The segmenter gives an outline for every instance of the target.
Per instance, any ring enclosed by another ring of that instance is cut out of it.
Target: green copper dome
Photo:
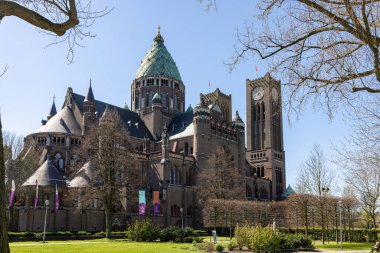
[[[161,76],[170,77],[175,79],[181,81],[181,77],[177,67],[173,59],[164,44],[164,40],[160,33],[160,27],[158,33],[154,39],[154,42],[142,61],[137,71],[136,75],[136,79],[143,77],[152,77]]]

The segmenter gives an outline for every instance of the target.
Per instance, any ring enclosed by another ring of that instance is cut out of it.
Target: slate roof
[[[91,162],[89,161],[90,162],[85,163],[80,170],[76,173],[74,178],[71,181],[69,185],[69,187],[76,188],[88,187],[90,185],[89,182],[95,179],[96,175],[95,172],[96,172],[94,167],[93,167]]]
[[[37,130],[36,133],[65,133],[78,135],[82,135],[82,130],[80,125],[77,121],[72,110],[67,106],[65,106],[55,115]]]
[[[90,81],[90,86],[88,91],[87,96],[86,96],[84,101],[93,102],[94,102],[95,98],[94,100],[93,90],[92,92],[91,82]]]
[[[160,76],[171,77],[175,79],[180,81],[182,80],[176,64],[164,44],[164,40],[161,35],[159,30],[158,33],[154,39],[154,43],[153,44],[143,59],[137,71],[136,75],[136,79],[143,77],[151,77]]]
[[[186,137],[191,136],[195,135],[194,134],[194,125],[191,121],[190,125],[187,126],[185,130],[174,135],[170,136],[170,140],[172,140]]]
[[[175,135],[183,131],[192,123],[193,119],[193,110],[187,110],[187,111],[176,115],[171,122],[168,127],[168,134],[171,136]]]
[[[57,186],[66,186],[66,180],[56,168],[53,163],[50,159],[47,159],[24,183],[23,186],[35,186],[36,184],[36,180],[38,181],[38,185],[43,186],[55,186],[57,183]]]
[[[53,99],[53,103],[49,113],[48,116],[52,117],[57,114],[56,105],[55,107],[55,102]]]
[[[98,118],[102,116],[108,104],[110,109],[112,109],[118,112],[122,121],[123,121],[131,136],[139,138],[149,137],[151,140],[155,140],[146,126],[137,113],[129,110],[102,102],[103,101],[94,100],[95,102],[96,111],[98,115]],[[83,105],[85,98],[84,96],[74,93],[73,92],[73,97],[78,106],[78,107],[83,115]]]

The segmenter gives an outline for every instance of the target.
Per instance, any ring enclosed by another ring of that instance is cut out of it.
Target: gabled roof
[[[168,127],[168,132],[170,136],[176,135],[177,134],[183,131],[192,123],[193,119],[193,110],[187,110],[187,111],[176,115],[172,120]]]
[[[143,59],[137,71],[136,75],[136,79],[143,77],[154,77],[159,76],[170,77],[175,79],[181,81],[181,77],[177,67],[171,55],[168,51],[164,44],[164,40],[161,35],[158,29],[158,33],[154,39],[154,43],[153,44]]]
[[[23,186],[35,186],[36,184],[36,179],[37,181],[39,186],[66,186],[66,180],[56,168],[50,159],[47,159],[28,179],[24,182]]]
[[[78,135],[82,135],[82,130],[79,123],[77,121],[72,110],[67,106],[65,106],[55,115],[37,130],[36,133],[66,133]]]
[[[143,138],[146,136],[152,140],[155,140],[151,134],[146,126],[137,113],[126,109],[105,103],[101,101],[95,100],[95,104],[96,110],[98,117],[102,116],[108,104],[109,109],[114,110],[118,112],[122,121],[123,121],[131,136],[139,138]],[[83,114],[83,105],[85,98],[84,96],[74,93],[73,92],[73,97],[81,113]]]

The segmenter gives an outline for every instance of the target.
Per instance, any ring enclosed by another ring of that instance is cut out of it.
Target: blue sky
[[[31,133],[39,127],[41,119],[46,117],[55,94],[57,107],[62,106],[67,87],[73,87],[74,91],[85,95],[91,77],[95,98],[116,105],[123,106],[126,101],[130,106],[130,86],[140,62],[151,45],[159,24],[167,47],[178,67],[186,88],[186,104],[194,107],[199,99],[199,93],[208,93],[219,87],[224,93],[232,94],[233,111],[239,110],[241,116],[246,122],[245,83],[246,79],[254,79],[266,74],[266,62],[249,60],[241,64],[231,74],[223,63],[232,55],[237,29],[244,27],[245,22],[251,20],[258,11],[255,1],[248,0],[234,1],[221,0],[217,2],[217,10],[205,11],[206,4],[202,4],[195,0],[134,1],[130,0],[97,1],[100,9],[104,3],[115,8],[110,14],[100,19],[92,26],[91,31],[98,36],[82,42],[83,48],[76,47],[74,62],[69,65],[66,59],[68,47],[64,43],[45,48],[49,44],[54,41],[53,37],[43,34],[28,24],[15,18],[5,18],[0,24],[0,67],[9,65],[8,71],[0,80],[0,104],[3,123],[3,128],[24,135]],[[343,122],[340,115],[336,114],[333,121],[329,122],[327,114],[307,107],[298,120],[292,114],[289,125],[286,114],[283,120],[286,157],[287,182],[295,186],[296,172],[302,161],[306,159],[313,144],[319,143],[325,152],[327,159],[333,158],[332,143],[340,143],[348,132],[348,127]],[[256,65],[260,71],[254,70]]]

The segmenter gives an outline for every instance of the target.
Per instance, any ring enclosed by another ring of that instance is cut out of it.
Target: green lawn
[[[190,252],[187,250],[192,244],[180,243],[163,243],[159,242],[143,243],[132,242],[121,240],[109,240],[102,239],[98,240],[66,241],[52,241],[45,244],[38,242],[32,242],[10,243],[11,253],[36,253],[40,252],[45,253],[104,253],[108,252],[117,253],[155,253],[159,252],[172,253],[177,253]]]
[[[367,243],[355,243],[343,242],[343,250],[370,250],[374,245],[374,243],[369,244]],[[334,250],[340,250],[340,244],[338,244],[335,242],[326,242],[323,245],[321,241],[316,241],[315,246],[315,248],[319,249]]]

